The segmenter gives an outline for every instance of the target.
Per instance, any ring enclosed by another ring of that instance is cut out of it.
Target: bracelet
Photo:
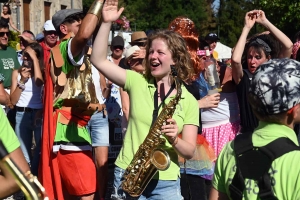
[[[17,85],[20,89],[25,90],[25,84],[23,82],[19,81],[18,80]]]
[[[91,6],[88,12],[90,14],[96,15],[98,18],[98,22],[100,21],[101,17],[101,13],[103,6],[103,1],[101,2],[97,0],[95,0]]]
[[[175,140],[171,143],[170,143],[173,147],[177,144],[179,139],[178,140],[178,136],[176,136]]]

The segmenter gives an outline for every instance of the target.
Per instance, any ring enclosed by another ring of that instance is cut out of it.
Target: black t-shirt
[[[188,85],[184,83],[184,84],[186,88],[196,99],[196,100],[200,100],[200,95],[198,85],[196,82],[192,82],[192,83]],[[201,114],[200,108],[199,110],[199,121],[198,134],[201,134],[202,132]]]
[[[252,110],[251,106],[248,101],[248,95],[250,86],[250,82],[252,77],[252,74],[248,71],[244,69],[243,72],[243,76],[238,85],[237,86],[237,94],[240,112],[240,117],[241,123],[240,121],[241,127],[241,133],[249,132],[253,132],[254,130],[258,125],[258,120],[254,114]]]

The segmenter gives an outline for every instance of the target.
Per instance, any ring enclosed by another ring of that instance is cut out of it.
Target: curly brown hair
[[[143,65],[144,65],[146,70],[145,72],[145,76],[149,79],[153,77],[151,74],[150,66],[150,62],[148,58],[149,56],[149,50],[152,44],[153,40],[158,39],[163,39],[166,44],[172,55],[172,58],[175,64],[175,68],[177,72],[178,76],[182,81],[186,81],[191,80],[194,75],[194,70],[192,66],[191,59],[190,55],[187,48],[185,40],[177,33],[167,30],[159,30],[149,35],[147,41],[146,50],[146,54]]]
[[[187,46],[188,52],[189,52],[191,56],[191,60],[195,73],[193,80],[197,79],[202,71],[204,70],[204,65],[203,63],[197,55],[197,51],[199,46],[199,42],[198,37],[199,39],[199,35],[197,32],[194,22],[190,19],[186,17],[180,16],[174,19],[169,25],[168,29],[172,31],[174,31],[178,33],[185,39]]]

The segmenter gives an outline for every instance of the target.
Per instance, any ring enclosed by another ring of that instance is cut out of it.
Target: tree
[[[203,22],[207,19],[207,12],[206,7],[207,3],[206,0],[126,0],[125,2],[127,5],[124,12],[127,17],[131,22],[131,26],[136,25],[137,30],[148,30],[163,29],[167,28],[169,23],[177,16],[185,16],[189,18],[195,22],[198,31],[201,31]]]
[[[245,1],[225,0],[220,0],[220,5],[217,16],[218,20],[219,28],[219,36],[221,40],[221,42],[231,47],[235,46],[240,36],[244,23],[244,19],[246,12],[253,9],[254,5],[251,1],[243,0]],[[259,30],[256,29],[260,27],[254,27],[251,31],[249,35],[254,34],[254,33]]]
[[[264,10],[267,17],[271,22],[281,30],[288,36],[291,38],[293,38],[296,32],[299,31],[300,27],[300,22],[299,24],[300,19],[299,10],[300,4],[299,0],[267,0],[259,1],[257,0],[253,2],[255,6]]]

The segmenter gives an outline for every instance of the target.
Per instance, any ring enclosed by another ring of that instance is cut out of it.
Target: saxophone
[[[147,136],[135,154],[130,164],[125,171],[123,176],[122,189],[127,192],[130,196],[135,197],[140,196],[150,181],[157,172],[159,170],[163,171],[168,169],[170,165],[170,158],[168,154],[161,146],[165,144],[166,141],[161,132],[161,128],[164,123],[173,116],[177,105],[181,97],[182,90],[181,89],[181,83],[174,71],[175,70],[173,66],[171,66],[176,87],[177,92],[175,98],[170,101],[163,109],[152,126]]]
[[[15,178],[17,183],[22,191],[24,193],[27,200],[49,200],[49,199],[46,193],[45,189],[38,180],[37,177],[33,176],[29,170],[27,173],[23,174],[19,168],[10,158],[6,149],[1,140],[0,141],[0,158],[7,168]]]

